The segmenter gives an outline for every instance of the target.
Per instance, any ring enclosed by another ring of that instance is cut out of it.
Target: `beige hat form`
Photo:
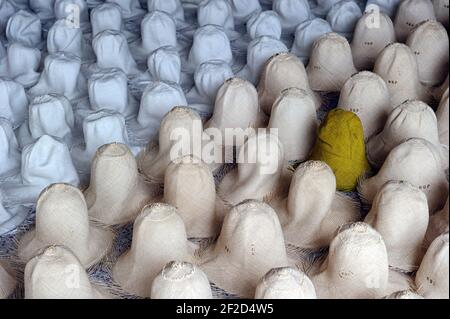
[[[445,233],[449,232],[449,201],[448,198],[446,204],[443,209],[431,216],[430,217],[428,228],[425,238],[425,246],[429,246],[436,238]]]
[[[359,20],[356,26],[351,44],[352,52],[355,66],[359,70],[371,70],[373,67],[377,57],[379,54],[388,44],[396,42],[395,32],[393,23],[388,15],[380,12],[366,12]]]
[[[134,224],[132,244],[131,248],[120,257],[114,266],[112,271],[114,280],[126,291],[140,297],[150,297],[152,285],[153,281],[167,263],[174,260],[179,260],[189,262],[194,262],[194,252],[196,247],[187,240],[187,236],[183,221],[176,208],[166,204],[157,203],[144,207]]]
[[[406,43],[414,53],[417,60],[419,71],[419,79],[424,85],[431,86],[435,86],[441,84],[445,79],[448,74],[449,60],[449,41],[447,32],[443,25],[436,21],[425,21],[418,25],[407,39]]]
[[[113,143],[102,146],[98,149],[93,161],[91,171],[91,178],[89,188],[84,192],[89,212],[89,216],[94,220],[106,225],[115,225],[128,223],[133,221],[145,205],[154,201],[160,188],[144,182],[143,176],[138,171],[136,160],[130,150],[125,144]]]
[[[449,147],[449,92],[448,88],[445,94],[444,94],[442,98],[439,106],[436,113],[438,124],[439,138],[441,143],[446,146]]]
[[[407,182],[397,181],[388,181],[380,190],[375,197],[372,207],[365,219],[365,222],[373,227],[384,239],[388,253],[389,265],[395,269],[402,271],[411,272],[417,270],[424,254],[423,247],[423,243],[427,229],[429,220],[429,213],[427,199],[425,195],[421,190]]]
[[[378,56],[374,67],[374,72],[381,76],[385,81],[388,86],[390,93],[392,107],[396,107],[407,100],[413,100],[417,99],[427,103],[431,102],[432,98],[430,92],[420,83],[419,76],[419,71],[416,57],[411,49],[406,45],[399,43],[395,43],[387,46]]]
[[[25,299],[106,299],[112,297],[106,292],[106,288],[101,287],[91,282],[84,268],[79,259],[75,256],[71,250],[63,246],[50,246],[42,250],[42,251],[28,262],[25,268],[24,280],[25,284]]]
[[[302,272],[292,267],[283,267],[281,268],[275,268],[269,271],[261,280],[256,289],[255,295],[255,299],[317,299],[317,298],[314,286],[311,280]]]
[[[353,200],[336,192],[336,180],[332,170],[326,163],[318,161],[309,161],[301,164],[296,170],[291,181],[288,197],[282,200],[277,199],[269,202],[278,214],[283,230],[286,243],[299,247],[307,249],[319,249],[328,246],[335,235],[336,231],[343,225],[360,220],[360,211],[358,206]]]
[[[402,290],[404,291],[399,291],[392,294],[383,298],[384,299],[424,299],[424,298],[413,291],[411,290]]]
[[[366,140],[381,131],[385,124],[389,114],[392,110],[390,103],[390,96],[388,88],[384,80],[376,74],[368,71],[362,71],[348,78],[341,91],[338,104],[338,108],[348,111],[353,111],[360,119],[364,129],[364,136]]]
[[[418,294],[422,295],[425,299],[449,299],[449,233],[442,234],[442,235],[435,239],[429,248],[423,259],[419,269],[416,274],[415,281]]]
[[[250,200],[236,206],[226,215],[219,238],[215,246],[205,253],[203,257],[204,262],[200,267],[206,274],[211,282],[227,292],[241,297],[252,298],[261,278],[270,270],[274,268],[289,266],[282,230],[275,211],[266,204],[258,201]]]
[[[422,138],[432,143],[444,156],[444,151],[441,146],[439,139],[439,134],[436,116],[432,108],[423,102],[417,100],[411,101],[408,100],[391,111],[387,119],[383,130],[378,134],[369,139],[367,146],[367,156],[370,163],[377,168],[381,166],[391,150],[409,138]]]
[[[436,17],[437,21],[441,22],[447,29],[449,26],[449,6],[450,8],[449,0],[432,0]]]
[[[179,214],[183,220],[185,225],[188,238],[210,238],[218,235],[223,217],[216,214],[216,191],[214,178],[210,169],[202,160],[191,155],[176,159],[168,166],[165,174],[164,187],[164,201],[169,204],[177,208]]]
[[[311,87],[314,91],[333,92],[339,92],[344,84],[350,76],[356,73],[357,71],[353,63],[352,51],[348,42],[347,39],[335,33],[327,33],[316,40],[314,43],[309,63],[306,69]],[[333,52],[333,60],[329,56],[330,52]]]
[[[52,184],[42,192],[37,202],[36,211],[36,227],[21,238],[18,247],[18,256],[22,262],[26,263],[32,258],[37,255],[39,251],[48,246],[53,245],[63,245],[69,248],[79,259],[85,268],[88,268],[99,262],[107,253],[112,245],[113,236],[112,232],[104,228],[97,227],[90,223],[85,199],[82,193],[78,188],[65,184]]]
[[[0,261],[0,300],[8,298],[14,291],[17,283],[15,279],[7,268],[6,263],[4,263],[1,259]]]
[[[273,104],[285,89],[294,88],[302,89],[308,92],[314,98],[315,108],[319,109],[321,105],[321,99],[313,93],[310,87],[305,67],[299,58],[293,54],[289,53],[278,53],[269,59],[266,64],[260,79],[258,86],[258,94],[262,110],[266,113],[270,115]]]
[[[397,39],[400,42],[405,42],[415,27],[423,21],[436,20],[433,4],[430,0],[405,0],[400,3],[398,8],[394,23]]]
[[[151,291],[151,299],[211,299],[213,298],[210,284],[208,278],[202,270],[193,264],[186,262],[172,261],[165,265],[162,271],[155,278],[152,284]]]
[[[372,203],[376,194],[386,182],[391,180],[406,181],[422,190],[427,196],[430,214],[435,212],[443,207],[448,195],[448,184],[444,170],[439,150],[431,143],[423,139],[414,138],[408,140],[397,146],[390,152],[383,164],[377,175],[361,181],[358,189],[361,199],[367,203]]]

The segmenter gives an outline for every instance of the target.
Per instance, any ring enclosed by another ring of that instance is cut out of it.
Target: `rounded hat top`
[[[252,17],[263,11],[260,2],[257,0],[228,0],[231,6],[233,15],[236,23],[239,24],[247,23]]]
[[[207,25],[217,25],[227,30],[234,30],[234,19],[231,6],[228,0],[202,0],[198,5],[197,14],[197,18],[199,27]]]
[[[292,47],[291,52],[300,58],[305,65],[309,60],[312,49],[314,42],[324,34],[332,32],[331,26],[326,20],[319,18],[315,18],[303,22],[299,24],[296,30],[294,43]]]
[[[10,121],[14,129],[21,125],[24,121],[26,116],[28,104],[28,99],[25,92],[24,88],[21,84],[9,79],[0,77],[0,102],[2,106],[0,109],[0,117],[4,118]]]
[[[185,20],[184,15],[184,10],[182,5],[181,0],[147,0],[147,4],[148,10],[149,12],[156,11],[156,10],[165,12],[179,21],[183,21]]]
[[[66,19],[61,19],[56,21],[50,29],[47,36],[47,48],[49,53],[53,54],[59,51],[64,52],[70,53],[77,56],[81,59],[83,54],[82,49],[83,36],[80,28],[74,28],[68,25]]]
[[[280,39],[282,32],[282,28],[280,19],[278,15],[275,11],[261,11],[250,18],[247,23],[247,32],[252,40],[262,36],[268,36],[272,37],[276,39]]]
[[[111,30],[122,31],[123,28],[122,13],[120,6],[114,3],[106,2],[97,6],[91,10],[91,14],[92,36],[94,37],[101,32],[107,30]]]
[[[166,13],[162,11],[154,11],[147,14],[143,19],[141,23],[141,29],[142,45],[145,52],[150,53],[162,47],[167,47],[165,46],[173,47],[177,47],[176,24],[172,17]]]
[[[147,61],[148,70],[150,74],[155,81],[171,82],[175,83],[180,84],[181,80],[181,59],[179,53],[175,47],[161,47],[151,53]]]
[[[17,42],[30,47],[37,47],[41,42],[41,22],[38,16],[28,11],[20,10],[9,18],[5,31],[7,39],[10,43]]]
[[[345,0],[337,3],[333,5],[331,9],[327,15],[327,20],[330,24],[333,31],[340,34],[348,39],[350,39],[353,33],[356,24],[362,15],[362,12],[360,7],[355,1],[351,0]]]
[[[233,72],[230,66],[226,62],[218,60],[213,60],[201,64],[197,69],[194,76],[194,80],[196,88],[199,94],[204,97],[212,103],[215,101],[218,91],[225,81],[233,77]]]
[[[432,20],[436,20],[434,9],[432,2],[428,0],[405,0],[400,2],[394,22],[397,40],[401,42],[405,42],[407,38],[418,24],[424,21]]]
[[[307,0],[273,0],[273,10],[280,16],[281,24],[283,29],[283,33],[290,34],[288,33],[293,33],[299,24],[309,19],[311,13],[309,3]]]

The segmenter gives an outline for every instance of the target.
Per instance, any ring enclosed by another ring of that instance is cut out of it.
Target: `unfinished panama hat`
[[[397,146],[390,152],[385,161],[378,174],[361,182],[358,189],[362,200],[368,203],[372,203],[376,194],[387,181],[393,180],[406,181],[422,190],[427,196],[430,214],[435,212],[443,207],[448,195],[448,184],[439,151],[434,145],[424,139],[412,138]]]
[[[145,144],[156,136],[160,127],[160,124],[164,116],[173,108],[177,106],[185,106],[188,104],[185,96],[180,86],[174,83],[163,82],[150,82],[143,92],[137,117],[132,119],[127,122],[127,127],[132,140],[140,144]]]
[[[419,71],[419,78],[422,83],[428,86],[433,86],[441,84],[445,79],[448,74],[449,58],[449,41],[447,32],[443,25],[436,21],[427,21],[421,23],[413,30],[406,43],[414,53],[417,60]]]
[[[37,84],[29,90],[29,95],[33,97],[53,93],[63,95],[70,100],[76,100],[87,95],[86,81],[81,71],[81,62],[80,58],[69,53],[57,52],[57,53],[49,55],[45,58],[45,62],[44,69]]]
[[[70,23],[77,27],[83,28],[83,32],[87,32],[90,28],[88,7],[86,1],[87,0],[55,0],[54,5],[54,11],[56,20],[62,19],[66,19]]]
[[[424,21],[432,20],[436,20],[433,4],[430,0],[405,0],[400,2],[394,22],[397,39],[400,42],[405,42],[407,38],[412,32],[417,25]]]
[[[401,271],[411,272],[416,270],[419,266],[424,253],[423,248],[423,243],[429,220],[429,213],[427,199],[424,193],[418,188],[406,182],[398,181],[389,181],[381,188],[375,197],[370,211],[366,217],[365,222],[373,227],[383,238],[385,242],[390,266]],[[414,228],[414,232],[411,232],[411,228]]]
[[[262,12],[263,12],[260,2],[257,0],[228,0],[230,4],[232,9],[232,13],[236,24],[240,25],[248,22],[254,16]]]
[[[4,45],[0,39],[0,62],[5,56],[6,58],[6,50]]]
[[[442,144],[448,147],[449,145],[449,93],[448,88],[446,94],[443,96],[437,111],[436,114],[438,122],[439,139]]]
[[[431,88],[432,92],[432,94],[435,100],[440,101],[447,92],[449,88],[449,75],[447,75],[447,77],[445,81],[439,86],[437,87]]]
[[[253,39],[248,46],[247,55],[247,63],[245,67],[236,75],[241,78],[249,81],[255,85],[257,85],[261,74],[268,59],[274,55],[278,53],[285,52],[289,52],[288,48],[278,39],[268,36],[263,36]]]
[[[18,247],[18,256],[21,261],[25,263],[38,254],[40,250],[50,245],[63,245],[69,248],[77,256],[84,267],[88,268],[99,262],[106,254],[112,245],[113,235],[111,231],[90,224],[87,206],[82,192],[76,187],[66,184],[53,184],[46,188],[40,195],[36,205],[36,228],[26,233],[20,240]]]
[[[14,205],[10,207],[4,207],[2,201],[3,203],[3,196],[0,192],[0,236],[7,234],[14,231],[19,225],[21,225],[31,212],[32,208],[21,205]]]
[[[336,192],[336,180],[332,170],[326,163],[318,161],[309,161],[302,164],[296,169],[291,182],[288,197],[283,199],[277,199],[270,201],[270,205],[274,208],[278,215],[283,228],[286,243],[299,247],[309,249],[318,249],[328,246],[333,238],[336,232],[341,226],[350,222],[358,221],[360,218],[359,208],[353,200]]]
[[[17,42],[29,47],[38,47],[41,43],[41,22],[38,16],[28,11],[20,10],[10,17],[7,24],[5,32],[8,42],[12,43]]]
[[[390,112],[383,129],[379,134],[372,137],[368,142],[366,146],[368,159],[374,167],[380,167],[392,149],[400,144],[404,141],[410,138],[422,138],[433,144],[441,153],[444,161],[444,153],[449,151],[442,149],[439,139],[439,134],[436,116],[431,107],[420,101],[417,100],[413,101],[407,101],[403,103]]]
[[[316,299],[316,293],[312,282],[304,273],[292,267],[282,267],[280,268],[275,268],[269,271],[261,280],[256,288],[255,299]]]
[[[365,141],[382,130],[392,109],[390,102],[389,90],[386,84],[382,78],[376,74],[368,71],[362,71],[350,77],[346,82],[341,90],[338,104],[338,108],[353,112],[358,116],[362,123],[364,130]]]
[[[7,268],[6,264],[2,261],[0,259],[0,300],[8,298],[14,291],[16,287],[17,283],[16,279],[14,277]]]
[[[188,262],[172,261],[164,266],[163,270],[155,278],[152,284],[151,291],[151,299],[211,299],[213,298],[210,284],[208,278],[202,270],[193,264]]]
[[[272,4],[273,10],[277,13],[280,18],[282,29],[284,34],[291,34],[295,32],[295,30],[299,24],[309,19],[311,14],[310,10],[310,6],[308,0],[273,0]]]
[[[177,29],[184,29],[189,25],[185,21],[185,15],[184,8],[182,4],[181,0],[147,0],[147,6],[149,12],[157,11],[161,11],[165,12],[175,19],[177,24]]]
[[[85,191],[85,195],[90,217],[95,220],[103,224],[110,225],[122,224],[133,221],[140,212],[144,205],[150,203],[155,196],[155,188],[144,182],[143,178],[138,172],[136,160],[126,144],[113,143],[102,146],[98,150],[93,161],[91,171],[91,178],[89,188]]]
[[[10,121],[0,116],[0,177],[0,181],[7,178],[12,176],[20,170],[21,156],[18,143],[12,126]]]
[[[384,299],[424,299],[424,298],[411,290],[405,290],[397,292],[383,298]]]
[[[251,39],[252,40],[262,36],[269,36],[277,39],[281,39],[282,29],[281,22],[278,14],[274,11],[268,10],[270,11],[263,11],[256,13],[250,18],[246,24],[247,32]],[[241,1],[242,3],[247,2],[245,1]]]
[[[230,0],[203,0],[198,4],[197,13],[197,18],[198,26],[201,27],[207,25],[215,25],[219,26],[224,29],[225,32],[231,40],[237,39],[241,35],[235,31],[235,23],[234,21],[233,10],[229,1]]]
[[[226,215],[218,241],[210,251],[206,251],[203,257],[205,261],[200,267],[206,274],[212,283],[230,293],[247,298],[252,298],[260,279],[270,270],[274,268],[289,266],[282,230],[275,211],[269,206],[262,202],[251,200],[237,205]]]
[[[166,114],[161,122],[158,139],[158,144],[150,142],[145,150],[138,157],[138,164],[140,172],[144,175],[146,179],[152,182],[160,184],[164,183],[164,178],[167,167],[176,158],[172,158],[172,149],[179,145],[177,140],[174,140],[174,137],[180,137],[184,139],[188,136],[188,141],[182,139],[183,145],[188,142],[191,146],[202,140],[202,136],[203,130],[200,116],[193,110],[187,107],[175,107]],[[189,147],[186,149],[182,149],[182,154],[175,155],[193,155],[200,159],[202,155],[200,150]],[[182,136],[179,134],[187,134]]]
[[[374,72],[381,76],[385,81],[388,86],[390,93],[392,107],[396,107],[407,100],[413,100],[417,99],[427,103],[431,101],[431,95],[420,82],[419,77],[419,71],[416,57],[411,49],[406,45],[399,43],[394,43],[387,46],[378,56],[374,68]]]
[[[26,146],[22,151],[21,168],[21,172],[13,179],[3,183],[0,187],[4,197],[4,205],[8,207],[18,204],[29,205],[34,205],[36,200],[43,189],[53,183],[66,183],[78,186],[79,182],[79,178],[71,160],[69,150],[65,144],[47,135],[43,135],[33,144]]]
[[[294,88],[302,89],[309,93],[314,100],[316,110],[320,108],[321,104],[320,98],[313,93],[310,87],[306,71],[304,66],[300,59],[290,53],[278,53],[271,57],[267,62],[262,73],[258,86],[258,92],[260,104],[262,109],[265,113],[270,115],[273,104],[279,96],[285,89]]]
[[[54,19],[55,18],[54,7],[54,0],[36,0],[32,1],[28,1],[29,7],[29,9],[37,15],[43,22]],[[50,6],[49,4],[50,1]]]
[[[214,177],[210,169],[202,160],[191,155],[188,155],[174,160],[167,168],[164,181],[164,201],[178,209],[178,212],[185,224],[188,238],[209,238],[216,237],[220,230],[222,216],[218,216],[216,212],[216,193]]]
[[[181,73],[181,59],[177,49],[174,47],[162,47],[152,52],[149,56],[147,62],[148,71],[154,81],[172,82],[180,85],[182,76]]]
[[[9,79],[0,77],[0,103],[2,106],[0,109],[0,117],[4,118],[10,121],[11,124],[14,130],[21,125],[25,121],[28,104],[28,99],[23,86],[19,83]]]
[[[157,276],[168,262],[175,260],[180,260],[188,262],[194,262],[194,257],[195,245],[188,241],[184,224],[176,208],[166,204],[157,203],[144,207],[134,224],[132,244],[130,249],[122,255],[112,269],[114,279],[125,291],[141,297],[150,297],[152,288],[152,282]]]
[[[17,8],[8,0],[0,0],[0,31],[2,34],[5,30],[7,23],[9,19],[17,10]]]
[[[436,238],[428,249],[416,274],[415,281],[418,294],[423,296],[426,299],[449,299],[449,232]]]
[[[389,16],[383,13],[375,12],[366,12],[358,21],[355,28],[353,38],[351,45],[352,52],[355,65],[359,70],[371,70],[379,54],[387,45],[395,42],[396,40],[394,26]]]
[[[315,4],[317,4],[312,8],[312,12],[315,16],[322,17],[322,18],[327,16],[328,12],[330,11],[334,4],[336,4],[342,0],[315,0]]]
[[[112,3],[116,4],[120,7],[122,11],[122,15],[125,20],[133,20],[138,19],[143,16],[146,12],[146,11],[142,9],[141,4],[139,0],[107,0],[104,2],[108,3]]]
[[[6,56],[0,60],[0,76],[11,79],[21,84],[26,88],[30,88],[38,82],[40,74],[38,73],[41,57],[41,52],[36,48],[31,48],[18,43],[11,43],[7,49]]]
[[[38,96],[32,100],[28,108],[28,119],[17,131],[18,143],[23,147],[32,143],[42,136],[47,135],[58,138],[69,146],[71,146],[73,141],[74,121],[74,115],[71,104],[64,96],[55,94],[47,94],[49,95]]]
[[[295,39],[291,51],[291,53],[299,57],[305,65],[308,63],[314,42],[323,35],[332,32],[330,24],[325,20],[319,18],[315,18],[302,22],[297,28],[295,34]]]
[[[140,72],[134,59],[131,54],[126,38],[121,32],[113,30],[105,30],[96,35],[92,43],[95,54],[97,58],[96,67],[100,68],[118,68],[125,72],[129,76],[133,76],[139,74]]]
[[[355,1],[351,0],[345,0],[334,4],[330,10],[327,15],[327,20],[330,24],[333,31],[345,37],[350,41],[353,36],[353,32],[358,21],[362,17],[362,12],[360,7]]]
[[[449,26],[449,6],[450,8],[449,0],[432,0],[436,17],[437,21],[441,22],[447,29]]]
[[[401,0],[368,0],[366,4],[365,12],[378,12],[383,13],[387,15],[391,18],[394,18],[398,7],[401,2]]]
[[[306,69],[311,86],[314,91],[339,92],[349,77],[357,72],[357,71],[354,65],[350,46],[347,39],[335,33],[327,33],[315,41],[313,47],[310,60]],[[329,59],[329,53],[333,51],[333,59]]]
[[[89,278],[79,259],[67,248],[62,246],[49,246],[28,262],[25,268],[24,280],[25,284],[25,299],[104,299],[112,297],[106,293],[106,289],[92,283]]]
[[[431,216],[430,215],[430,220],[425,238],[425,246],[429,246],[436,238],[445,233],[449,232],[449,199],[447,199],[446,205],[442,210]]]
[[[114,3],[110,2],[106,2],[100,4],[91,10],[90,17],[93,38],[98,34],[106,30],[113,30],[121,32],[130,40],[138,37],[125,29],[125,25],[123,20],[122,11],[120,6]]]

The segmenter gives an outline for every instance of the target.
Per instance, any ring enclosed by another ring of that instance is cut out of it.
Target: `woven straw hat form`
[[[40,65],[41,53],[38,48],[31,48],[19,43],[11,43],[7,49],[6,56],[2,59],[0,59],[0,76],[9,78],[13,80],[27,88],[33,87],[39,80],[40,75],[38,71]]]
[[[6,268],[7,268],[5,263],[4,262],[0,260],[0,300],[8,298],[13,292],[16,286],[16,281],[15,279]]]
[[[220,26],[227,31],[225,32],[234,31],[235,27],[234,18],[232,13],[232,9],[231,5],[228,0],[203,0],[198,4],[197,15],[197,22],[200,27],[207,25],[216,25]]]
[[[114,3],[120,6],[124,19],[130,20],[139,18],[145,14],[145,10],[142,9],[141,5],[139,0],[106,0],[106,2]]]
[[[92,29],[92,36],[94,37],[103,31],[107,30],[111,30],[120,31],[124,32],[124,26],[122,12],[120,6],[114,3],[105,2],[99,5],[92,9],[90,14],[90,18]]]
[[[448,88],[446,92],[443,96],[441,100],[440,104],[436,113],[438,124],[439,138],[441,143],[446,146],[448,147],[449,145],[449,93]]]
[[[252,40],[262,36],[269,36],[277,39],[281,39],[282,29],[280,19],[277,13],[269,10],[270,11],[262,11],[254,15],[248,20],[247,25],[247,32]],[[248,2],[246,1],[241,1],[242,2]]]
[[[6,78],[0,78],[0,102],[2,106],[0,110],[0,117],[7,119],[15,130],[18,127],[25,121],[28,105],[28,99],[23,86],[17,82]]]
[[[30,12],[24,10],[20,10],[10,17],[6,26],[5,34],[7,39],[9,43],[17,42],[29,47],[35,47],[41,45],[41,22],[37,15]]]
[[[261,12],[262,12],[261,3],[257,0],[229,0],[234,18],[236,24],[242,24],[246,23],[253,17]]]
[[[287,34],[291,34],[295,32],[296,27],[301,23],[309,19],[311,14],[309,2],[306,0],[274,0],[272,5],[275,12],[279,15],[281,22],[283,33]]]
[[[183,21],[185,21],[185,15],[183,6],[180,0],[147,0],[147,5],[149,13],[157,10],[165,12],[175,19],[177,22],[177,29],[181,29],[189,25]]]
[[[148,71],[154,81],[173,82],[179,84],[181,83],[181,59],[179,54],[176,48],[172,47],[161,47],[151,53],[148,58],[147,63]]]
[[[79,17],[80,21],[80,25],[84,32],[86,32],[90,29],[88,8],[86,0],[55,0],[54,5],[54,11],[56,20],[68,18],[70,19],[71,11],[66,9],[68,6],[75,5],[79,10],[80,15]]]
[[[444,26],[448,28],[449,24],[449,6],[450,8],[449,0],[432,0],[437,21],[441,22]]]
[[[49,1],[47,0],[35,0],[29,2],[29,8],[43,21],[52,19],[55,17],[54,10],[54,5],[48,5]],[[54,0],[50,1],[53,2]]]
[[[333,31],[341,35],[346,38],[350,41],[353,35],[354,29],[355,31],[355,26],[362,15],[362,12],[359,4],[352,0],[345,0],[339,2],[332,6],[331,10],[327,13],[327,20],[330,24]]]
[[[384,299],[424,299],[424,298],[411,290],[406,290],[402,291],[396,292],[390,295],[385,297]]]
[[[424,21],[432,20],[436,20],[433,4],[430,0],[405,0],[400,2],[394,22],[397,40],[401,42],[405,42],[415,27],[419,24]]]
[[[18,143],[11,124],[7,119],[0,117],[0,177],[0,181],[15,174],[20,170],[21,156]]]
[[[446,205],[442,210],[431,216],[427,232],[425,238],[425,245],[428,246],[439,236],[449,231],[449,200],[447,199]]]

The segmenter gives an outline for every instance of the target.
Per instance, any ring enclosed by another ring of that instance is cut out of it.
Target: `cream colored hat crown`
[[[153,80],[157,81],[172,82],[180,84],[181,80],[181,59],[179,54],[176,48],[172,47],[163,47],[154,51],[149,57],[147,61],[148,70]]]
[[[21,156],[18,143],[12,126],[9,120],[4,118],[0,117],[0,177],[0,181],[4,178],[10,177],[16,173],[20,170]]]
[[[121,286],[125,290],[138,296],[145,297],[150,297],[152,285],[153,281],[168,262],[175,260],[193,261],[193,246],[188,242],[183,220],[177,213],[177,209],[169,205],[157,203],[143,208],[142,212],[137,218],[134,224],[133,235],[133,239],[131,249],[121,256],[113,268],[113,277]]]
[[[447,29],[449,25],[449,6],[450,8],[449,0],[432,0],[437,21],[441,22]]]
[[[256,289],[255,295],[255,299],[317,299],[314,286],[310,279],[305,274],[294,268],[290,267],[285,267],[283,268],[275,268],[269,271],[262,279]]]
[[[429,248],[423,259],[420,267],[416,274],[415,282],[416,284],[418,294],[422,295],[426,299],[449,299],[449,234],[447,233],[435,239]]]
[[[0,77],[0,102],[2,106],[0,109],[0,117],[4,118],[9,120],[14,129],[21,125],[24,121],[26,116],[28,104],[28,99],[23,86],[17,82],[9,79]]]
[[[145,14],[145,10],[142,9],[141,5],[139,0],[106,0],[106,2],[110,2],[119,5],[122,11],[122,16],[123,14],[124,19],[130,20],[133,19],[137,19]]]
[[[274,210],[268,205],[258,201],[247,201],[236,206],[226,215],[218,241],[208,256],[204,256],[206,261],[200,266],[214,284],[228,292],[246,298],[252,298],[259,281],[269,270],[279,267],[285,267],[289,265],[280,224]]]
[[[7,298],[12,294],[16,287],[16,281],[14,277],[8,272],[5,265],[0,261],[0,301],[1,299],[5,299]]]
[[[433,242],[437,237],[449,231],[449,199],[447,199],[446,205],[442,210],[435,214],[430,217],[430,221],[428,227],[427,233],[425,237],[425,245],[427,246]]]
[[[335,92],[339,91],[350,76],[357,72],[353,62],[352,54],[350,46],[346,39],[336,33],[327,33],[315,41],[312,51],[310,60],[306,70],[312,89],[316,91]],[[333,51],[333,59],[329,59],[329,53]]]
[[[298,25],[303,22],[309,19],[310,15],[311,15],[309,2],[306,0],[273,0],[272,6],[274,11],[280,16],[281,24],[283,29],[283,33],[290,34],[294,33]]]
[[[35,47],[41,44],[41,22],[39,18],[34,14],[28,11],[20,10],[9,18],[6,28],[5,32],[8,42],[12,43],[17,42],[30,47]]]
[[[405,0],[400,2],[394,22],[397,40],[401,42],[405,42],[407,38],[412,32],[415,27],[419,24],[424,21],[432,20],[436,20],[433,4],[430,0]]]
[[[205,274],[196,266],[190,263],[186,262],[173,261],[164,266],[164,267],[160,274],[157,276],[153,282],[151,290],[151,299],[212,299],[212,293],[209,281]]]
[[[331,10],[327,13],[327,20],[330,24],[333,31],[345,37],[350,41],[353,35],[354,30],[356,25],[358,21],[362,16],[362,12],[359,4],[352,0],[344,0],[346,1],[341,1],[332,6]]]
[[[230,3],[236,24],[243,24],[249,22],[250,19],[261,12],[262,12],[262,8],[260,2],[257,0],[228,0]]]
[[[448,147],[449,145],[449,91],[448,88],[446,92],[444,95],[441,100],[440,104],[436,113],[438,124],[439,138],[441,143],[446,146]]]
[[[250,18],[247,23],[247,32],[252,40],[262,36],[269,36],[277,39],[281,39],[282,29],[281,23],[277,13],[273,11],[261,11]],[[245,2],[244,0],[240,2]]]
[[[40,250],[50,245],[63,245],[71,249],[86,269],[100,261],[106,254],[111,247],[113,237],[112,233],[104,229],[90,225],[87,207],[84,197],[81,191],[75,187],[67,184],[52,184],[43,191],[39,197],[36,207],[36,228],[30,232],[26,233],[20,241],[18,248],[18,255],[21,261],[25,263],[38,254]]]
[[[11,79],[22,85],[26,88],[30,88],[38,82],[39,78],[38,70],[40,65],[41,53],[39,49],[25,46],[19,43],[12,43],[7,47],[6,57],[0,60],[0,76]]]

